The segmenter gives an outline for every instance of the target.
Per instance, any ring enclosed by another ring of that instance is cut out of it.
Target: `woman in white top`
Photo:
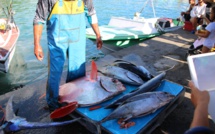
[[[210,14],[210,18],[211,22],[204,16],[201,17],[204,19],[206,19],[207,23],[209,23],[205,29],[206,29],[205,32],[202,32],[196,31],[196,35],[202,37],[206,38],[205,39],[204,43],[203,44],[202,53],[205,53],[210,52],[211,48],[215,47],[214,46],[215,40],[215,7],[212,7],[211,13]]]
[[[185,20],[186,21],[190,21],[191,15],[190,17],[190,13],[195,5],[195,0],[189,0],[189,5],[190,3],[189,8],[187,11],[183,12],[181,12],[181,16],[183,16]]]
[[[201,18],[201,15],[205,15],[206,11],[206,5],[203,0],[198,0],[198,4],[195,6],[193,8],[190,13],[191,18],[190,21],[192,23],[194,30],[196,30],[197,24],[198,22],[199,24],[201,20],[200,16]]]

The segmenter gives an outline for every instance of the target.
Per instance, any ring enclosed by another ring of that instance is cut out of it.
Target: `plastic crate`
[[[189,21],[185,21],[184,24],[183,29],[189,31],[195,30],[194,29],[192,23]]]

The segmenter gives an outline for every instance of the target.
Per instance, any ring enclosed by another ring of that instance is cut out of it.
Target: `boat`
[[[179,21],[170,19],[171,18],[150,18],[148,19],[140,18],[133,20],[135,19],[129,19],[121,17],[112,17],[108,25],[99,26],[99,28],[101,35],[103,41],[114,40],[118,40],[137,39],[142,39],[149,38],[160,35],[161,34],[167,32],[173,31],[178,29],[182,27],[181,23]],[[86,34],[87,38],[92,39],[96,39],[96,36],[92,28],[87,28],[86,30]]]
[[[154,8],[153,7],[154,17],[152,18],[145,18],[140,16],[141,12],[136,12],[133,18],[132,19],[123,17],[111,17],[110,21],[109,21],[108,25],[105,25],[99,26],[100,34],[101,32],[101,37],[103,41],[117,41],[121,40],[121,41],[125,40],[142,39],[146,39],[161,35],[161,34],[172,31],[182,28],[183,24],[183,22],[178,19],[164,18],[163,16],[162,18],[156,17]],[[90,39],[95,40],[96,36],[92,28],[87,28],[86,31],[86,37]],[[153,2],[152,0],[147,0],[145,5],[150,1],[152,1],[151,2],[153,6]]]
[[[13,17],[14,13],[14,11],[12,11],[12,7],[10,6],[11,7],[6,9],[8,9],[8,13],[5,12],[6,18],[0,18],[0,71],[4,72],[8,72],[10,64],[12,60],[15,50],[17,40],[20,34],[19,28],[16,25]]]

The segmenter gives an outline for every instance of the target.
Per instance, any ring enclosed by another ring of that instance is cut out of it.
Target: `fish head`
[[[103,89],[107,91],[112,93],[116,92],[120,92],[125,90],[126,89],[124,85],[118,80],[117,79],[104,76],[101,76],[100,79],[100,84]]]
[[[167,104],[168,103],[175,98],[175,96],[167,92],[158,92],[157,96],[159,99],[159,101],[160,99],[162,103]]]
[[[109,65],[108,65],[106,66],[105,66],[99,69],[99,72],[105,75],[109,76],[113,70],[113,67]]]

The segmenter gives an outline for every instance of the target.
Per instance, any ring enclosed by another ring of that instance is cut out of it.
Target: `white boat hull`
[[[114,40],[122,40],[135,39],[139,39],[150,38],[159,35],[164,32],[167,32],[176,30],[182,27],[183,26],[174,26],[173,22],[170,27],[163,27],[158,24],[159,21],[157,21],[161,19],[157,18],[147,18],[149,19],[139,18],[130,19],[119,17],[112,17],[108,25],[104,25],[99,27],[99,28],[101,35],[103,41]],[[87,38],[92,39],[96,39],[96,36],[92,28],[87,28],[86,30],[86,34]],[[165,24],[167,22],[161,22]]]
[[[12,24],[8,25],[10,26],[9,30],[7,30],[1,29],[3,27],[0,27],[0,67],[0,71],[7,72],[8,72],[10,65],[11,62],[15,51],[17,39],[18,39],[20,32],[18,28],[18,27],[14,26],[16,25],[12,23]],[[6,19],[0,19],[0,22],[2,22],[6,21]],[[3,24],[4,23],[0,24],[3,25]]]
[[[15,52],[16,46],[13,47],[15,48],[13,48],[5,62],[3,62],[1,63],[0,61],[0,71],[7,72],[8,72],[9,68],[11,62]]]

